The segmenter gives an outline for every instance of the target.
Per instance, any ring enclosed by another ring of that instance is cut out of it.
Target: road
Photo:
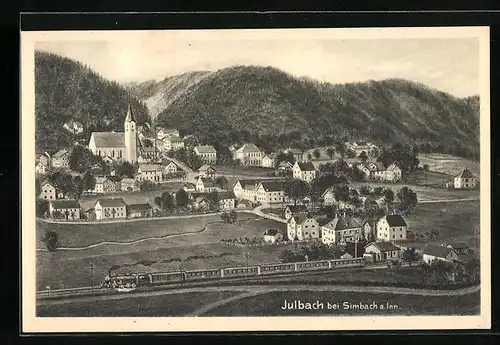
[[[451,199],[447,199],[427,200],[423,200],[418,202],[419,204],[438,203],[449,203],[460,202],[475,201],[479,201],[480,199],[480,197],[474,197],[472,198],[467,198]]]

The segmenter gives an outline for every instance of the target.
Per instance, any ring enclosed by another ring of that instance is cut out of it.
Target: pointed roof
[[[296,162],[296,163],[301,171],[315,171],[316,169],[313,163],[311,162]]]
[[[263,185],[262,186],[266,192],[276,192],[283,191],[285,186],[285,182],[283,181],[261,181],[259,185]]]
[[[371,245],[372,245],[378,248],[381,252],[394,251],[399,251],[399,248],[393,244],[389,242],[385,242],[377,241],[376,242],[372,242],[366,245],[365,248],[366,248]]]
[[[382,218],[383,219],[385,218],[390,227],[399,226],[407,226],[407,225],[404,219],[401,215],[397,215],[393,214],[394,215],[387,215]]]
[[[246,143],[235,152],[242,153],[257,152],[261,152],[261,150],[253,143]]]
[[[91,136],[91,140],[93,140],[95,144],[96,148],[120,148],[125,147],[125,139],[124,132],[93,132]]]
[[[335,231],[348,229],[359,228],[361,225],[353,219],[354,218],[341,216],[335,218],[324,226],[325,227]]]
[[[462,172],[455,176],[455,178],[472,178],[476,177],[467,169],[469,168],[465,168]]]
[[[135,123],[135,119],[133,113],[131,109],[130,103],[129,102],[128,107],[127,114],[125,120],[125,122],[129,122],[134,121]]]
[[[429,244],[424,248],[423,253],[424,254],[442,258],[445,258],[452,251],[454,251],[453,248],[436,245]]]
[[[101,199],[98,199],[94,205],[95,206],[98,202],[101,206],[102,207],[120,207],[127,206],[127,205],[123,199],[124,198],[105,198]]]

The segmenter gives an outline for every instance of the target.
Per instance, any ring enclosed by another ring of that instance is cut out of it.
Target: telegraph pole
[[[246,253],[244,253],[244,257],[246,258],[246,264],[247,270],[246,275],[248,275],[248,264],[250,253],[248,252]]]

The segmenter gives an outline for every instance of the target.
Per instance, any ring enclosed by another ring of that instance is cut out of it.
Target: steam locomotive
[[[216,269],[193,270],[187,271],[182,270],[171,272],[143,273],[122,274],[114,275],[110,272],[104,279],[101,285],[102,288],[115,289],[133,289],[143,286],[154,286],[193,281],[202,281],[237,277],[260,276],[267,275],[332,269],[350,267],[364,267],[364,258],[353,258],[351,259],[344,259],[313,261],[278,264],[269,264],[257,266],[239,267]]]

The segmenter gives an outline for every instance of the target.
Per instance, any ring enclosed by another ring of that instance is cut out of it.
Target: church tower
[[[135,120],[132,113],[130,104],[129,104],[127,113],[124,124],[125,151],[125,155],[124,156],[125,160],[131,163],[135,163],[137,160],[137,132]]]

